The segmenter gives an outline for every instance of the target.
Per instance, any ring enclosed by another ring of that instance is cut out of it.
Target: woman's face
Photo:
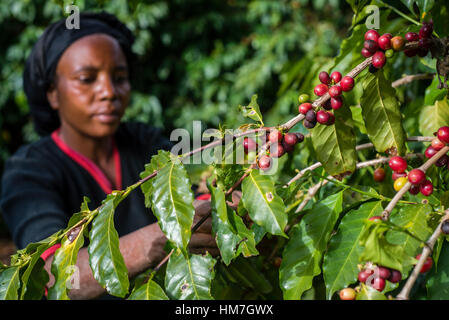
[[[93,34],[82,38],[76,41],[68,47],[59,60],[56,71],[55,85],[47,94],[52,108],[58,110],[62,130],[71,133],[75,133],[94,138],[102,138],[114,134],[129,102],[130,90],[130,85],[128,77],[128,68],[125,56],[117,41],[113,38],[104,34]]]

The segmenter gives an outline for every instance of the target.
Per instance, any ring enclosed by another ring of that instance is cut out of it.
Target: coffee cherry
[[[420,186],[418,185],[411,185],[410,190],[409,188],[409,193],[413,195],[417,195],[420,191]]]
[[[369,52],[373,53],[377,51],[379,47],[378,43],[376,41],[370,40],[365,40],[364,43],[364,48],[368,50]]]
[[[364,38],[366,40],[372,40],[377,42],[379,38],[380,35],[379,34],[376,30],[372,29],[370,30],[369,30],[365,33]]]
[[[330,100],[331,109],[336,110],[342,107],[343,103],[343,97],[341,96],[337,96],[339,97],[332,97]]]
[[[368,70],[369,72],[373,74],[377,72],[379,69],[375,68],[372,64],[370,64]]]
[[[425,262],[422,267],[420,271],[420,273],[424,273],[430,270],[433,264],[433,261],[431,257],[429,256],[428,256],[425,261]],[[418,254],[415,258],[418,260],[420,259],[421,255],[422,254]]]
[[[385,287],[386,284],[385,279],[384,279],[380,277],[376,277],[370,281],[371,282],[366,284],[368,285],[379,291],[383,291]]]
[[[371,57],[374,53],[375,52],[371,52],[365,48],[362,48],[361,51],[362,56],[366,58]]]
[[[380,278],[386,279],[385,280],[389,278],[391,274],[391,272],[388,268],[380,266],[376,269],[375,273],[377,272]]]
[[[300,143],[304,141],[304,135],[302,133],[296,132],[298,133],[294,133],[297,137],[297,143]],[[285,140],[285,137],[284,138]]]
[[[349,288],[345,288],[341,290],[340,289],[339,296],[342,301],[343,300],[354,300],[356,297],[356,291],[352,288],[351,288],[347,287]]]
[[[372,64],[375,68],[380,69],[385,65],[386,61],[387,60],[385,55],[384,52],[380,51],[378,51],[373,55],[372,60]]]
[[[391,282],[392,283],[398,283],[402,278],[402,273],[397,270],[391,269],[391,274],[389,278],[387,280]]]
[[[268,138],[269,141],[274,142],[278,142],[282,141],[283,136],[282,132],[276,129],[274,129],[270,131]]]
[[[252,139],[253,138],[245,137],[243,141],[243,146],[245,153],[248,153],[250,151],[256,150],[257,146],[257,143]]]
[[[419,40],[418,44],[421,49],[425,49],[427,51],[429,48],[430,50],[431,44],[431,40],[427,38],[424,38]]]
[[[395,190],[396,191],[397,191],[401,190],[403,186],[407,183],[407,178],[405,177],[401,177],[397,179],[396,179],[393,186]]]
[[[273,143],[270,147],[270,155],[275,158],[278,158],[282,156],[285,152],[285,150],[282,144],[280,143]]]
[[[425,180],[426,176],[424,172],[422,170],[418,169],[412,169],[408,174],[408,179],[411,184],[418,185],[422,183]]]
[[[390,34],[385,34],[379,37],[377,42],[380,49],[381,48],[383,50],[387,50],[391,48],[391,42],[390,44],[391,38],[392,38]]]
[[[437,138],[434,138],[431,142],[431,146],[436,150],[438,151],[442,149],[442,148],[446,145]]]
[[[407,168],[407,163],[405,159],[399,156],[393,156],[389,161],[389,165],[392,170],[399,173],[404,173]]]
[[[306,120],[310,122],[316,122],[316,114],[314,110],[310,110],[306,113],[305,118]]]
[[[419,31],[419,38],[421,39],[425,38],[429,38],[432,34],[433,30],[433,26],[429,24],[425,24],[427,25],[423,25]]]
[[[386,58],[390,58],[394,56],[394,51],[393,49],[389,49],[385,51],[385,56]]]
[[[385,170],[382,168],[377,168],[374,170],[373,177],[376,182],[382,182],[385,178]]]
[[[335,72],[332,72],[330,76],[332,80],[334,83],[338,83],[340,82],[342,78],[342,74],[338,71],[333,71]]]
[[[327,99],[322,105],[322,107],[326,110],[332,110],[331,103],[330,104],[330,99]]]
[[[346,92],[352,90],[354,86],[354,80],[352,77],[348,76],[344,76],[340,82],[341,89]]]
[[[314,92],[317,96],[322,96],[327,93],[328,90],[328,86],[325,84],[321,83],[316,86],[315,85]]]
[[[327,112],[329,116],[329,121],[328,119],[327,125],[333,125],[335,122],[335,115],[331,112]]]
[[[268,169],[271,165],[271,159],[270,157],[266,155],[263,155],[259,158],[258,163],[260,169],[264,170]]]
[[[299,113],[306,115],[308,111],[312,109],[312,104],[307,102],[305,103],[301,103],[303,104],[299,105],[298,109]]]
[[[329,87],[329,92],[330,96],[334,98],[340,96],[342,94],[342,90],[340,86],[339,85],[335,85],[330,88]]]
[[[437,132],[437,136],[440,141],[444,143],[449,143],[449,128],[448,126],[444,126],[440,128],[439,128]]]
[[[408,42],[414,41],[418,41],[419,39],[419,35],[417,33],[413,32],[407,32],[404,37]]]
[[[449,156],[445,154],[446,155],[441,156],[435,163],[436,166],[439,167],[443,167],[447,165],[448,165],[449,161]]]
[[[404,49],[405,43],[404,38],[403,38],[400,36],[395,36],[390,40],[391,46],[395,51],[400,51]]]
[[[362,269],[358,274],[358,279],[361,283],[365,283],[368,278],[369,278],[372,273],[373,275],[373,270],[369,269]]]
[[[367,220],[374,221],[381,221],[382,219],[382,217],[380,216],[375,216],[371,217]]]
[[[298,136],[296,134],[292,133],[287,133],[284,135],[283,142],[285,145],[289,145],[294,146],[298,141]]]
[[[430,180],[425,180],[420,186],[420,191],[424,196],[428,196],[432,194],[433,192],[433,185]]]
[[[407,175],[404,171],[403,173],[393,172],[392,175],[392,180],[394,181],[401,177],[407,177]]]
[[[321,71],[319,74],[319,79],[321,83],[326,85],[330,83],[331,81],[331,77],[330,79],[329,74],[325,71]]]
[[[447,234],[449,234],[449,220],[444,220],[446,221],[443,221],[441,225],[441,229],[442,233]]]
[[[425,156],[429,159],[435,155],[438,151],[439,150],[437,150],[430,145],[430,146],[427,147],[424,154],[425,154]]]
[[[304,103],[308,101],[309,101],[310,98],[308,94],[301,94],[298,98],[299,103]]]
[[[316,119],[318,123],[323,124],[327,124],[329,120],[329,115],[326,111],[322,110],[319,110],[316,114]]]
[[[304,127],[308,128],[306,129],[311,129],[315,127],[316,125],[316,121],[312,122],[307,120],[308,119],[304,119],[303,122]]]
[[[406,49],[404,50],[404,54],[408,57],[413,57],[417,55],[418,51],[419,50],[415,48],[413,49]]]

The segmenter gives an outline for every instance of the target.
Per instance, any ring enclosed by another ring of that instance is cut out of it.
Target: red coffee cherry
[[[365,283],[368,278],[369,278],[372,273],[373,275],[373,270],[369,269],[362,269],[358,274],[358,279],[361,283]]]
[[[327,125],[333,125],[335,122],[335,115],[331,112],[327,112],[329,116],[329,121],[328,119]]]
[[[413,195],[417,195],[420,191],[420,186],[418,185],[411,185],[409,191],[409,193]]]
[[[387,280],[391,282],[392,283],[398,283],[402,278],[402,273],[397,270],[391,269],[391,274],[390,276]]]
[[[437,150],[431,146],[428,146],[425,151],[425,156],[430,159],[432,157],[439,151]]]
[[[319,110],[316,114],[316,119],[318,123],[323,124],[327,124],[329,120],[329,115],[326,111],[322,110]]]
[[[361,51],[362,56],[364,56],[366,58],[370,57],[375,53],[373,52],[372,52],[366,49],[367,48],[362,48]]]
[[[389,278],[391,274],[391,272],[388,268],[380,266],[379,266],[375,272],[375,273],[377,272],[380,278],[386,279],[385,280]]]
[[[379,38],[380,35],[379,34],[376,30],[372,29],[370,30],[369,30],[365,33],[364,38],[366,40],[372,40],[377,42]]]
[[[417,33],[413,32],[407,32],[404,37],[408,42],[414,41],[418,41],[419,39],[419,35]]]
[[[283,135],[279,130],[275,129],[274,129],[270,131],[268,138],[269,141],[274,142],[278,142],[282,141]]]
[[[424,172],[422,170],[418,169],[412,169],[408,174],[408,179],[411,184],[418,185],[422,183],[425,180],[426,176]]]
[[[428,196],[432,194],[433,192],[433,185],[429,180],[425,180],[420,186],[420,191],[424,196]]]
[[[433,30],[433,26],[430,24],[424,24],[419,31],[419,38],[421,39],[425,38],[429,38],[432,34]]]
[[[293,146],[298,142],[298,136],[296,134],[292,133],[288,133],[284,135],[283,141],[284,145],[288,145]]]
[[[329,92],[330,96],[334,98],[340,96],[342,94],[342,90],[340,86],[339,85],[335,85],[330,88],[329,87]]]
[[[343,300],[354,300],[356,297],[356,291],[352,288],[351,288],[347,287],[349,288],[345,288],[341,290],[340,289],[339,296],[342,301]]]
[[[333,71],[335,72],[332,72],[330,76],[334,83],[338,83],[340,82],[342,78],[342,74],[338,71]]]
[[[346,92],[350,91],[353,89],[354,85],[354,80],[352,77],[348,76],[344,76],[340,82],[341,89]]]
[[[405,159],[399,156],[393,156],[389,161],[389,165],[392,170],[398,173],[404,173],[407,168],[407,163]]]
[[[297,139],[297,143],[300,143],[304,141],[304,135],[302,133],[296,132],[297,133],[292,133],[296,135],[298,140]]]
[[[369,283],[365,283],[368,285],[379,291],[383,291],[385,287],[386,284],[385,279],[384,279],[380,277],[376,277],[370,281],[366,281]]]
[[[433,264],[433,261],[431,257],[429,255],[426,259],[426,260],[420,271],[420,273],[424,273],[430,270]],[[420,259],[421,255],[422,254],[418,254],[415,258],[418,260]]]
[[[401,177],[405,177],[408,175],[404,172],[402,173],[394,172],[392,174],[392,180],[394,181]]]
[[[256,150],[257,146],[257,144],[252,138],[246,137],[245,137],[243,143],[243,145],[245,153],[249,153],[247,152],[250,151]]]
[[[365,40],[364,43],[364,48],[368,50],[368,51],[373,53],[377,51],[379,48],[378,42],[371,40]]]
[[[341,96],[337,96],[339,97],[332,97],[330,100],[331,108],[334,110],[336,110],[342,107],[343,103],[343,97]]]
[[[317,96],[322,96],[327,93],[328,90],[328,86],[325,84],[321,83],[316,86],[315,85],[314,92]]]
[[[445,145],[444,143],[437,138],[436,138],[431,141],[431,145],[434,149],[438,151],[444,147]]]
[[[440,141],[444,143],[449,143],[449,128],[448,126],[444,126],[440,128],[439,128],[437,132],[437,136]]]
[[[417,55],[418,51],[418,49],[414,48],[412,49],[406,49],[404,50],[404,54],[408,57],[413,57]]]
[[[305,115],[308,111],[312,109],[312,104],[310,103],[301,103],[303,104],[299,105],[298,109],[299,113],[303,114]]]
[[[326,85],[330,83],[331,81],[331,77],[330,79],[329,74],[325,71],[321,71],[319,74],[319,79],[321,83]]]
[[[374,170],[373,177],[376,182],[382,182],[385,178],[385,170],[383,168],[379,167]]]
[[[372,60],[372,64],[375,68],[380,69],[386,64],[386,61],[387,59],[383,51],[378,51],[373,55]]]
[[[275,158],[278,158],[282,156],[285,152],[285,150],[282,144],[280,143],[273,143],[270,147],[270,155]]]
[[[271,159],[270,157],[266,155],[263,155],[259,158],[258,163],[260,169],[264,170],[268,169],[271,165]]]
[[[391,42],[390,42],[392,37],[391,34],[385,34],[379,37],[377,42],[379,47],[383,50],[387,50],[391,48]]]

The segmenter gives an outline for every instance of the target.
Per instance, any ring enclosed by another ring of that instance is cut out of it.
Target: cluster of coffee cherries
[[[314,92],[319,98],[329,92],[330,99],[326,100],[326,101],[319,110],[314,110],[312,103],[309,100],[309,96],[305,94],[300,95],[298,99],[300,103],[298,107],[298,112],[306,116],[302,124],[307,128],[310,129],[315,127],[317,123],[325,125],[331,125],[335,123],[335,117],[333,113],[327,110],[339,110],[343,105],[343,98],[342,93],[347,92],[352,90],[354,86],[354,79],[349,76],[344,76],[338,71],[333,71],[329,76],[329,73],[325,71],[321,71],[319,74],[320,83],[314,87]]]
[[[267,132],[266,137],[267,141],[271,142],[270,148],[267,150],[266,154],[261,155],[258,160],[258,165],[260,169],[264,170],[268,170],[271,165],[271,157],[279,158],[285,154],[293,151],[295,145],[304,141],[304,135],[298,132],[288,133],[283,133],[277,129],[273,129]],[[256,152],[258,145],[255,140],[249,137],[245,137],[243,141],[243,145],[244,151],[248,156],[249,161],[256,158],[257,155]]]
[[[408,42],[418,41],[418,48],[408,49],[404,49],[404,54],[408,57],[412,57],[418,55],[419,57],[423,57],[427,55],[431,46],[431,40],[433,29],[433,22],[431,21],[429,22],[424,22],[422,27],[420,28],[419,33],[413,32],[409,32],[405,34],[405,40]]]

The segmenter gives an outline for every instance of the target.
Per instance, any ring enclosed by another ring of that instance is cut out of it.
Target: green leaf
[[[368,73],[362,84],[364,91],[360,102],[362,109],[362,115],[364,119],[367,132],[370,139],[377,151],[382,153],[393,148],[400,154],[404,154],[405,150],[405,140],[406,136],[402,124],[401,115],[398,102],[396,96],[395,89],[391,87],[391,82],[384,77],[382,70],[374,74]]]
[[[179,250],[171,255],[167,266],[165,280],[165,287],[167,294],[170,298],[181,300],[212,300],[213,298],[210,292],[211,286],[211,282],[214,277],[214,266],[216,262],[208,252],[206,255],[192,255],[184,256]]]
[[[442,100],[437,100],[434,105],[425,106],[422,110],[419,117],[419,131],[425,136],[433,136],[433,133],[437,131],[441,126],[447,126],[449,123],[449,105],[446,98]]]
[[[346,0],[346,1],[351,7],[355,14],[356,13],[357,13],[362,9],[368,4],[369,4],[370,0]]]
[[[161,168],[156,177],[151,180],[152,184],[151,202],[153,211],[163,232],[172,243],[179,248],[186,254],[191,234],[191,228],[195,211],[193,204],[193,194],[187,172],[179,160],[171,159],[173,160]]]
[[[44,294],[45,287],[49,280],[48,272],[44,269],[45,263],[40,257],[40,256],[44,250],[40,251],[38,250],[33,256],[26,269],[21,276],[21,280],[22,284],[20,298],[22,300],[40,300]],[[47,245],[42,247],[47,248]]]
[[[148,281],[135,290],[133,292],[128,298],[128,300],[169,300],[169,299],[163,290],[156,282],[152,280],[148,280]]]
[[[346,287],[350,284],[354,283],[357,279],[359,270],[357,266],[359,263],[359,256],[362,252],[359,242],[365,225],[365,220],[373,216],[379,215],[384,211],[380,200],[379,201],[365,203],[357,209],[349,212],[345,215],[340,224],[336,235],[331,238],[329,245],[328,251],[324,256],[323,273],[326,286],[327,295],[327,299],[331,299],[334,292]]]
[[[352,118],[350,110],[347,108],[341,108],[334,111],[335,117],[335,124],[330,126],[318,124],[316,127],[311,130],[313,146],[316,152],[317,159],[322,163],[324,168],[328,174],[335,176],[341,174],[354,171],[356,166],[357,157],[355,148],[356,146],[356,141],[353,129]]]
[[[18,292],[20,285],[20,279],[19,275],[20,267],[14,266],[15,267],[10,267],[1,271],[0,276],[0,300],[18,300]]]
[[[413,7],[415,3],[418,7],[420,12],[421,18],[427,13],[431,10],[435,3],[435,0],[401,0],[402,3],[409,9],[411,13],[415,14],[414,8]]]
[[[112,194],[107,197],[102,203],[97,216],[93,219],[91,229],[89,235],[90,242],[88,246],[89,262],[94,277],[111,295],[123,297],[128,293],[129,285],[128,272],[122,255],[119,249],[119,237],[114,225],[114,212],[116,207],[121,200],[120,196]]]
[[[55,277],[55,283],[48,291],[48,299],[55,300],[69,300],[68,293],[69,289],[71,289],[71,278],[75,271],[76,263],[79,250],[84,246],[84,236],[83,234],[85,225],[81,225],[81,226],[74,228],[71,233],[63,238],[60,248],[55,252],[51,269],[52,273]]]
[[[253,232],[247,229],[241,218],[231,209],[227,207],[224,192],[219,188],[215,188],[211,187],[212,221],[212,229],[216,237],[217,244],[220,251],[223,262],[227,265],[237,256],[242,252],[245,257],[256,255],[258,254]]]
[[[156,170],[158,170],[165,166],[170,160],[169,152],[163,150],[159,150],[157,155],[152,156],[150,163],[145,165],[145,170],[139,174],[142,179],[152,174]],[[151,179],[145,182],[141,185],[141,189],[144,195],[145,199],[145,204],[147,208],[151,207],[152,183]]]
[[[437,100],[442,100],[446,97],[448,93],[447,90],[442,89],[438,89],[437,87],[439,83],[438,78],[439,77],[435,76],[432,82],[426,89],[424,97],[424,104],[427,106],[433,106]]]
[[[437,268],[433,268],[429,273],[426,284],[428,295],[429,300],[449,300],[449,246],[447,241],[444,241],[438,260]]]
[[[285,236],[284,229],[287,223],[288,217],[287,213],[285,211],[285,206],[281,197],[277,195],[275,187],[273,182],[269,176],[259,173],[259,170],[252,170],[248,176],[243,180],[242,187],[242,197],[241,199],[250,216],[253,221],[264,228],[268,232],[275,235]]]
[[[243,116],[249,118],[258,122],[263,126],[264,125],[262,115],[259,106],[257,102],[257,95],[253,95],[251,98],[250,104],[247,106],[243,106],[239,105],[239,109]]]
[[[284,295],[284,299],[291,300],[299,300],[304,292],[311,288],[313,278],[321,273],[320,265],[323,254],[326,249],[332,231],[342,209],[343,191],[331,196],[330,196],[314,205],[311,210],[306,213],[299,224],[295,225],[291,230],[290,240],[284,248],[279,278],[279,283]]]

